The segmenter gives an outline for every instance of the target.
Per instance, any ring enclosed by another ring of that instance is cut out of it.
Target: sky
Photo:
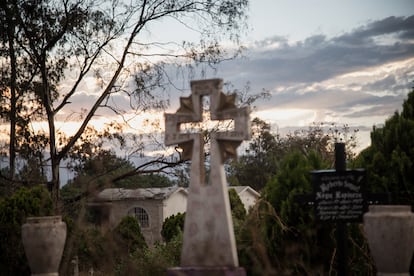
[[[240,89],[249,84],[251,93],[258,93],[264,89],[270,93],[271,97],[265,100],[256,102],[252,117],[258,117],[271,124],[273,130],[283,135],[300,128],[307,128],[314,122],[335,123],[338,127],[347,124],[352,128],[359,129],[358,138],[359,144],[358,151],[370,145],[369,133],[374,125],[381,126],[396,110],[400,110],[403,102],[414,83],[414,0],[283,0],[250,0],[248,26],[244,31],[240,41],[245,48],[241,58],[223,62],[213,70],[207,70],[205,78],[220,78]],[[145,30],[148,39],[159,41],[180,41],[184,39],[196,39],[198,34],[190,29],[180,29],[177,22],[166,19],[157,22]],[[90,108],[90,104],[99,88],[95,79],[91,76],[86,78],[86,84],[80,94],[72,98],[70,107],[64,115],[73,114],[75,118],[82,108]],[[184,90],[178,93],[170,92],[171,105],[167,112],[176,112],[179,96],[187,96],[190,92],[188,81],[175,79]],[[146,119],[158,118],[162,121],[164,117],[160,113],[156,116],[152,114],[142,115],[133,124],[137,133],[147,131],[142,126]],[[73,118],[69,118],[60,125],[69,135],[80,123]],[[97,128],[111,117],[102,110],[92,123]],[[130,104],[126,98],[114,97],[115,104],[121,106]]]
[[[334,123],[340,127],[345,124],[358,129],[359,151],[370,144],[369,133],[374,125],[380,125],[397,110],[401,108],[403,102],[414,83],[414,0],[349,0],[345,1],[333,0],[251,0],[248,15],[247,28],[243,31],[240,42],[245,48],[240,58],[222,62],[213,70],[207,70],[205,78],[220,78],[240,89],[249,84],[251,93],[258,93],[264,89],[270,93],[271,98],[256,102],[252,117],[256,116],[271,124],[274,131],[285,134],[298,128],[307,128],[314,122]],[[177,21],[164,19],[156,22],[145,30],[148,39],[159,41],[180,41],[184,39],[196,39],[198,34],[190,29],[179,27]],[[72,99],[73,105],[79,110],[82,105],[88,102],[97,86],[95,79],[91,76],[84,93]],[[174,80],[185,90],[178,93],[169,92],[172,104],[167,111],[174,112],[177,108],[179,96],[186,96],[190,93],[188,80]],[[129,104],[128,100],[114,97],[116,105]],[[139,116],[135,124],[142,132],[141,122],[148,117]],[[93,123],[96,127],[105,116],[95,118]],[[161,121],[163,114],[158,114]]]
[[[397,0],[393,1],[385,0],[366,0],[362,1],[354,0],[345,1],[339,0],[312,0],[308,1],[300,0],[293,0],[289,1],[281,0],[254,0],[250,2],[250,18],[249,20],[253,30],[249,35],[251,40],[263,40],[263,38],[270,37],[274,35],[287,37],[295,41],[304,39],[313,35],[317,35],[322,33],[330,37],[337,36],[342,33],[348,32],[369,22],[383,19],[390,16],[409,16],[413,14],[414,8],[414,3],[410,0]]]
[[[233,83],[237,88],[249,81],[253,93],[265,89],[271,93],[271,98],[256,104],[257,108],[253,116],[257,116],[272,124],[273,128],[284,134],[297,127],[306,127],[315,122],[334,122],[339,126],[346,124],[360,130],[358,137],[361,149],[369,145],[369,133],[373,125],[380,125],[397,110],[401,109],[401,105],[414,83],[414,1],[384,1],[380,0],[348,1],[317,0],[307,1],[298,1],[252,0],[250,6],[249,30],[244,39],[247,49],[242,59],[225,62],[217,68],[215,75]]]
[[[403,102],[414,83],[414,0],[250,0],[247,25],[241,36],[240,42],[245,48],[241,58],[222,62],[213,70],[207,71],[205,78],[221,78],[239,89],[249,84],[251,93],[258,93],[264,89],[270,93],[271,98],[256,102],[252,117],[256,116],[271,124],[274,131],[285,134],[298,128],[306,128],[315,122],[335,123],[339,126],[347,124],[352,128],[358,128],[359,151],[370,144],[369,133],[374,125],[381,126],[396,110],[400,110]],[[73,115],[61,122],[60,128],[70,135],[80,124],[76,119],[83,107],[89,109],[100,88],[93,76],[86,78],[79,94],[71,99],[71,104],[62,116]],[[148,38],[157,41],[180,41],[184,39],[196,39],[198,34],[190,29],[181,29],[177,26],[178,22],[164,19],[145,29]],[[179,96],[187,96],[190,92],[189,83],[181,81],[180,85],[185,89],[179,93],[170,93],[172,104],[167,112],[175,112]],[[94,119],[92,123],[97,128],[110,118],[107,111],[102,111]],[[137,117],[141,121],[136,122],[136,131],[145,131],[141,124],[146,120],[154,118],[154,113]],[[114,97],[115,103],[120,106],[129,104],[129,100]],[[158,114],[158,118],[163,119],[162,114]],[[65,89],[64,82],[60,88]]]

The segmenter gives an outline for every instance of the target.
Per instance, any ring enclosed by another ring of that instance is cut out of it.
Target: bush
[[[134,217],[130,216],[126,216],[128,217],[123,218],[119,225],[114,229],[114,235],[117,240],[122,243],[127,247],[129,253],[132,253],[138,250],[145,249],[148,247],[142,234],[138,220]]]
[[[170,241],[176,236],[183,232],[184,227],[185,213],[178,213],[175,215],[173,215],[165,219],[165,220],[162,226],[161,234],[165,242],[169,242]]]
[[[79,268],[81,272],[86,272],[93,268],[97,275],[137,275],[140,268],[136,265],[138,260],[142,260],[148,249],[148,247],[143,236],[138,222],[136,218],[128,216],[123,219],[117,227],[110,231],[103,233],[101,229],[89,224],[84,226],[77,231],[75,245],[77,249],[77,255],[79,259]]]
[[[100,231],[100,230],[94,227],[89,227],[84,229],[83,229],[77,233],[77,255],[79,259],[79,267],[80,271],[88,271],[91,267],[95,268],[103,269],[102,265],[104,262],[107,268],[113,266],[113,260],[112,256],[107,256],[113,251],[108,248],[108,243],[105,238]]]
[[[30,275],[30,271],[24,252],[23,245],[21,239],[21,227],[27,217],[32,216],[44,216],[52,214],[53,208],[51,197],[47,190],[42,186],[36,186],[32,188],[20,188],[15,194],[10,197],[4,198],[0,200],[0,270],[3,275]]]
[[[139,259],[137,265],[139,269],[137,275],[141,275],[162,276],[166,275],[167,269],[173,267],[179,266],[182,246],[182,232],[179,232],[177,235],[173,236],[171,240],[164,244],[157,244],[152,248],[146,251],[142,259]]]
[[[243,221],[246,217],[246,211],[244,205],[241,200],[237,193],[237,192],[234,188],[230,188],[228,192],[229,192],[229,198],[231,210],[233,218],[233,220],[235,219]]]

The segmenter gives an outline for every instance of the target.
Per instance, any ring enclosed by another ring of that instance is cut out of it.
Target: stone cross
[[[191,81],[191,88],[192,94],[188,97],[180,97],[180,106],[175,114],[165,114],[165,145],[171,145],[178,144],[183,150],[182,159],[191,159],[191,166],[189,192],[183,237],[183,247],[181,257],[181,266],[186,267],[238,267],[238,260],[232,220],[229,202],[227,184],[224,169],[224,162],[229,158],[236,156],[236,150],[242,141],[250,138],[250,128],[249,107],[237,108],[235,104],[235,95],[225,95],[222,91],[223,81],[219,79]],[[180,124],[202,121],[202,100],[203,96],[210,96],[210,116],[212,120],[234,120],[234,129],[230,131],[219,131],[211,133],[211,160],[209,182],[205,184],[204,153],[204,145],[202,133],[180,133]]]

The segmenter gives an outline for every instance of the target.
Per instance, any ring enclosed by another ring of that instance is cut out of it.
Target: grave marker
[[[314,194],[300,195],[296,197],[297,201],[314,206],[315,214],[316,219],[323,222],[336,222],[337,263],[337,276],[343,276],[347,275],[347,242],[348,236],[346,223],[351,222],[358,222],[362,221],[362,217],[367,208],[363,182],[365,174],[365,171],[361,169],[355,170],[346,170],[345,143],[335,143],[335,170],[321,170],[311,172],[314,189]]]
[[[325,222],[362,222],[363,215],[367,210],[363,181],[365,177],[365,170],[349,170],[336,172],[336,170],[320,170],[311,172],[315,196],[314,201],[315,216],[317,220]]]
[[[244,269],[238,267],[238,260],[232,220],[229,202],[227,184],[224,169],[224,161],[236,155],[236,150],[242,141],[250,138],[250,124],[249,111],[248,107],[240,108],[235,107],[235,95],[225,95],[222,91],[223,81],[219,79],[209,79],[211,80],[191,81],[192,95],[180,98],[180,107],[175,114],[165,114],[165,145],[171,145],[178,144],[183,150],[182,159],[191,159],[191,166],[189,192],[183,237],[183,245],[181,257],[181,267],[167,270],[169,275],[245,275]],[[202,122],[202,100],[203,96],[210,96],[210,116],[212,120],[234,120],[234,131],[211,132],[211,160],[209,182],[205,184],[204,153],[204,143],[202,133],[181,133],[180,128],[181,123]]]

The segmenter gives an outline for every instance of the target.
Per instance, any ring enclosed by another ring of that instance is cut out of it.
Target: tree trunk
[[[57,151],[56,144],[55,114],[53,107],[53,102],[51,98],[51,93],[48,81],[47,69],[46,65],[47,61],[46,55],[45,54],[41,56],[41,70],[43,89],[43,101],[46,111],[48,123],[49,135],[49,145],[51,165],[52,178],[49,184],[49,188],[52,197],[55,213],[58,211],[59,190],[60,186],[60,177],[59,173],[60,159]]]
[[[50,183],[51,193],[52,198],[55,211],[55,214],[58,210],[59,193],[60,183],[60,176],[59,172],[60,160],[58,160],[55,155],[53,158],[52,156],[52,179]]]
[[[16,57],[14,45],[14,34],[15,30],[14,21],[12,17],[8,8],[6,6],[6,15],[8,22],[7,34],[8,38],[10,63],[11,70],[10,81],[10,92],[11,96],[10,101],[10,131],[9,154],[9,170],[10,168],[9,176],[12,181],[15,175],[15,169],[16,151],[15,147],[16,143],[16,106],[17,102],[16,91],[16,81],[17,77],[16,64]]]

